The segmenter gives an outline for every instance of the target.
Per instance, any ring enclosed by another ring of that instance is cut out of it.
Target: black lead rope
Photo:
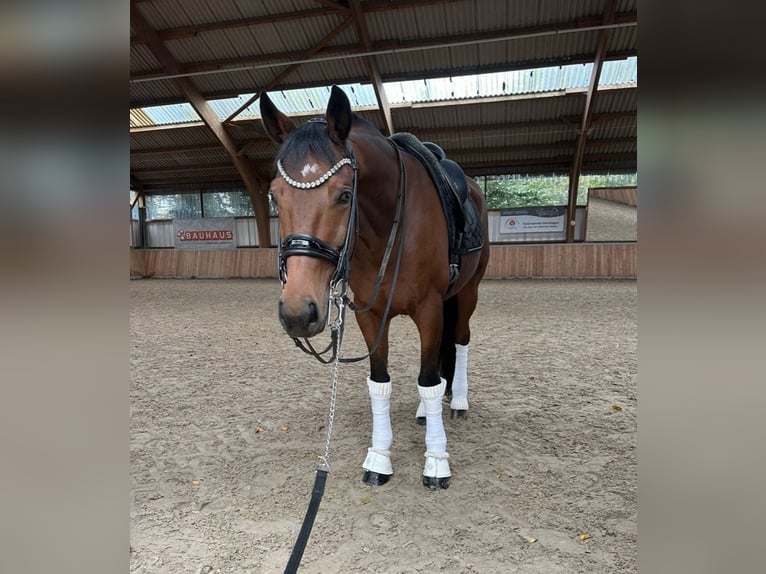
[[[300,566],[301,560],[311,532],[320,504],[323,495],[328,474],[328,471],[317,469],[314,484],[310,501],[303,523],[292,552],[283,574],[295,574]]]
[[[309,539],[324,491],[326,482],[330,469],[329,463],[331,440],[334,422],[337,394],[339,367],[340,362],[338,359],[342,338],[345,306],[342,299],[338,303],[338,315],[332,325],[333,333],[333,354],[335,358],[329,410],[327,422],[327,433],[324,454],[316,472],[314,484],[308,508],[289,560],[284,572],[290,574],[297,572],[306,546]]]
[[[394,291],[398,278],[405,240],[406,220],[405,191],[407,182],[403,159],[397,147],[400,169],[400,185],[398,203],[392,230],[377,280],[372,301],[363,309],[353,308],[357,313],[369,310],[377,296],[398,229],[401,222],[400,242],[392,279],[391,292],[387,301],[381,326],[373,346],[367,355],[351,359],[345,359],[339,357],[346,303],[352,306],[345,293],[349,272],[350,255],[348,242],[351,229],[351,224],[347,232],[347,240],[340,258],[339,267],[347,262],[339,272],[342,291],[338,305],[338,316],[331,330],[331,341],[329,346],[319,354],[307,339],[305,347],[299,339],[293,338],[297,346],[323,363],[335,362],[335,368],[326,447],[323,462],[317,470],[309,504],[299,533],[283,574],[295,574],[299,567],[315,521],[324,491],[329,471],[328,461],[335,404],[335,396],[339,363],[347,363],[359,361],[369,357],[379,345],[392,302]],[[332,348],[332,358],[326,360],[321,356],[327,353]],[[355,227],[357,220],[355,211],[351,217]],[[356,173],[355,175],[354,196],[356,196]]]

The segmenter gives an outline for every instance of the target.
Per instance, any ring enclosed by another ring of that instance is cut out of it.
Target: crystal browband
[[[340,160],[324,174],[317,179],[311,182],[299,182],[293,179],[287,174],[282,165],[281,160],[278,160],[277,167],[280,174],[287,183],[296,188],[303,189],[311,189],[320,186],[339,170],[342,166],[347,164],[351,165],[352,161],[350,158],[346,157]]]

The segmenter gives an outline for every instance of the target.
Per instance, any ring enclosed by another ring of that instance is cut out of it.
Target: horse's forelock
[[[292,132],[284,142],[277,155],[277,159],[281,160],[286,169],[290,171],[301,168],[303,163],[310,157],[323,161],[332,166],[339,159],[327,132],[327,124],[320,122],[309,122]]]

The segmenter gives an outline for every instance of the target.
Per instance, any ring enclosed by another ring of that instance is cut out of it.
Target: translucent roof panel
[[[392,104],[438,101],[484,97],[522,95],[588,87],[593,67],[591,63],[482,74],[467,76],[385,83],[386,96]],[[602,69],[599,86],[636,83],[637,58],[632,57],[625,60],[605,62]]]
[[[631,57],[624,60],[608,61],[603,63],[601,74],[599,81],[599,86],[612,85],[634,84],[637,83],[637,57]]]
[[[463,76],[384,83],[385,94],[391,104],[430,102],[472,98],[508,96],[560,91],[588,87],[593,67],[593,63],[587,63]],[[279,90],[270,92],[270,96],[280,110],[287,114],[322,113],[329,99],[330,86],[323,86],[305,89]],[[131,127],[176,124],[200,121],[199,117],[189,103],[150,107],[131,110]],[[637,57],[631,57],[623,60],[609,61],[603,64],[599,86],[637,84]],[[377,108],[377,100],[372,85],[355,83],[340,86],[349,97],[353,108]],[[254,94],[243,94],[235,98],[212,100],[208,102],[220,119],[228,118],[251,98]],[[237,115],[237,119],[251,119],[260,117],[257,99]]]
[[[144,127],[154,125],[167,125],[197,122],[201,121],[201,119],[192,106],[188,103],[147,107],[131,110],[131,127]]]
[[[329,86],[304,89],[277,90],[269,92],[269,96],[278,108],[288,115],[294,114],[315,112],[320,113],[324,111],[329,100],[331,87]],[[348,96],[353,108],[368,107],[377,107],[377,101],[372,85],[355,84],[338,85]],[[209,102],[222,119],[228,117],[255,94],[245,94],[237,98],[213,101]],[[237,116],[238,119],[260,118],[258,99],[257,99]]]

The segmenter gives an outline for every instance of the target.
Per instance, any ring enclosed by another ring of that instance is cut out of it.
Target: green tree
[[[513,175],[505,176],[488,176],[476,178],[478,183],[485,193],[487,204],[490,209],[522,207],[564,205],[568,204],[568,194],[569,178],[565,175],[537,176]],[[585,206],[587,199],[587,191],[589,187],[624,186],[636,185],[638,175],[634,174],[608,174],[586,175],[581,176],[579,181],[577,203]]]

